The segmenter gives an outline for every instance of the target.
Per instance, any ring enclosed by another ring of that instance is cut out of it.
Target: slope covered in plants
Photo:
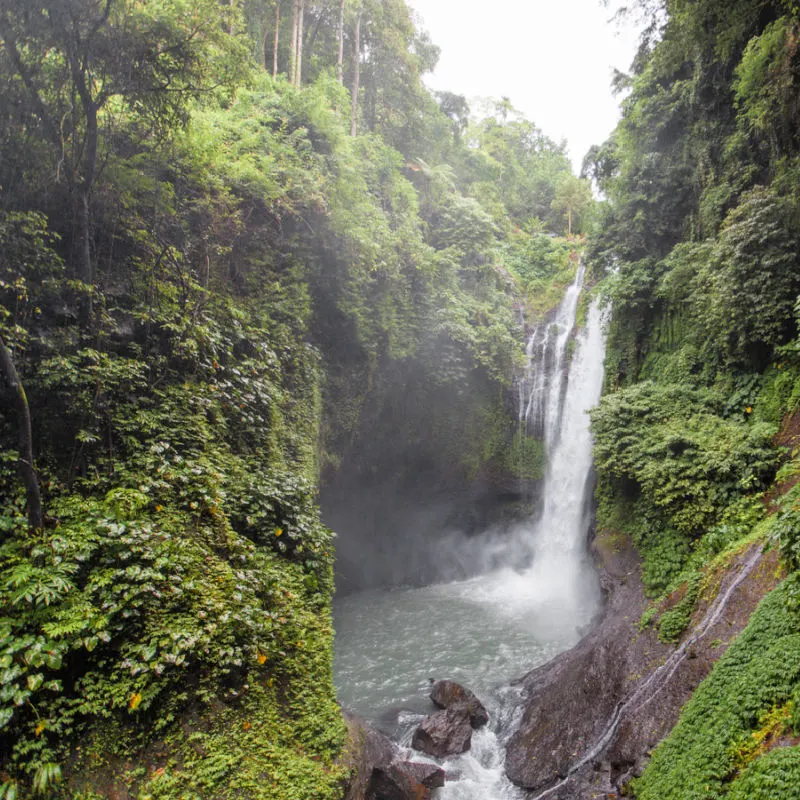
[[[797,506],[798,441],[790,434],[800,404],[800,265],[798,261],[799,211],[797,202],[798,126],[797,9],[783,2],[689,3],[679,1],[653,4],[653,24],[645,36],[630,76],[620,76],[620,85],[630,89],[619,126],[608,142],[592,151],[584,164],[606,196],[602,224],[591,244],[593,268],[603,276],[612,303],[605,399],[594,415],[600,525],[629,534],[643,556],[643,580],[655,602],[641,624],[656,624],[663,641],[679,640],[691,618],[699,583],[710,560],[753,535],[782,551],[789,578],[760,605],[749,626],[693,697],[670,737],[655,751],[649,768],[630,788],[638,798],[791,797],[798,784],[795,704],[800,671],[797,653]],[[674,609],[663,598],[684,597]]]
[[[115,0],[9,0],[0,4],[0,337],[3,401],[0,420],[0,798],[47,797],[340,797],[347,777],[336,762],[346,736],[331,678],[334,536],[321,522],[316,498],[322,475],[334,476],[349,448],[374,434],[397,391],[413,375],[421,403],[435,396],[456,415],[411,416],[417,438],[430,444],[427,456],[469,482],[483,469],[500,469],[515,428],[504,415],[507,389],[522,346],[514,300],[528,293],[543,308],[543,288],[569,279],[571,246],[543,233],[578,224],[576,208],[554,202],[571,169],[562,149],[510,109],[471,123],[463,97],[429,95],[419,79],[437,55],[401,0],[366,2],[338,17],[330,3]]]

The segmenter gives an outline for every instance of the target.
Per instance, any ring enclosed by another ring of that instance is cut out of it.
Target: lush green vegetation
[[[593,418],[597,444],[599,522],[605,528],[627,532],[642,552],[644,582],[654,601],[640,624],[656,624],[663,641],[677,640],[689,623],[697,599],[713,588],[713,576],[747,540],[774,541],[781,547],[790,576],[781,588],[765,599],[749,626],[686,707],[680,721],[631,790],[638,798],[746,797],[797,797],[796,700],[800,687],[797,604],[798,535],[796,422],[800,400],[800,263],[797,258],[800,217],[796,187],[798,160],[797,8],[788,2],[642,2],[655,21],[645,34],[630,76],[618,76],[620,87],[630,88],[619,127],[606,143],[590,152],[584,166],[607,198],[598,212],[600,223],[590,242],[591,264],[614,305],[609,330],[605,398]]]
[[[797,673],[800,639],[796,612],[787,612],[787,593],[785,585],[765,598],[747,628],[722,657],[711,675],[700,687],[683,711],[680,721],[670,736],[654,753],[647,771],[634,785],[636,797],[651,800],[690,800],[694,798],[795,797],[798,776],[797,746],[767,752],[780,735],[796,733]]]
[[[338,797],[346,776],[336,762],[346,734],[333,692],[330,607],[334,543],[315,506],[320,477],[334,474],[349,448],[388,433],[396,396],[406,391],[425,412],[405,418],[407,440],[425,443],[430,460],[470,481],[484,470],[540,474],[543,456],[538,442],[520,441],[507,405],[510,376],[522,353],[516,298],[544,312],[575,268],[574,240],[551,234],[579,232],[588,215],[586,184],[572,177],[565,152],[504,102],[476,120],[460,96],[430,96],[419,80],[438,55],[403,1],[351,3],[149,0],[9,0],[0,4],[0,383],[4,395],[0,427],[0,798],[94,796],[125,790],[143,797]]]

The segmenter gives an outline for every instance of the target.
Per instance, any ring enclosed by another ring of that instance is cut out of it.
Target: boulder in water
[[[418,762],[403,761],[394,765],[399,769],[409,775],[417,782],[430,789],[439,788],[444,787],[446,776],[446,772],[435,764]]]
[[[373,771],[365,800],[428,800],[431,794],[431,790],[444,785],[445,772],[435,765],[404,761],[381,767],[376,767]]]
[[[464,705],[457,705],[450,708],[438,711],[425,718],[413,734],[412,743],[413,748],[438,758],[459,754],[468,751],[471,745],[472,727],[468,708]]]
[[[435,682],[431,688],[430,698],[439,708],[444,709],[463,707],[467,710],[471,726],[476,729],[488,723],[489,715],[482,703],[472,691],[451,680],[440,680]]]
[[[343,709],[343,713],[349,729],[349,742],[339,763],[349,771],[350,775],[345,789],[344,800],[429,800],[432,789],[444,786],[445,772],[435,765],[402,760],[401,750],[394,743],[381,733],[373,729],[362,719]]]

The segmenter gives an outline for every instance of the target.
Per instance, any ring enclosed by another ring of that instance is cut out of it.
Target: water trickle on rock
[[[450,780],[434,796],[451,800],[510,800],[524,796],[504,777],[504,740],[512,728],[518,697],[509,682],[575,643],[596,613],[600,599],[597,580],[586,555],[586,537],[589,519],[587,497],[591,467],[591,442],[587,410],[599,401],[604,347],[602,312],[595,304],[590,307],[585,330],[578,334],[572,359],[567,358],[583,279],[582,265],[554,317],[534,330],[528,343],[529,363],[519,382],[521,433],[543,439],[549,455],[541,515],[509,532],[477,538],[493,567],[475,578],[419,588],[402,588],[351,595],[335,601],[336,643],[335,679],[341,701],[407,746],[418,722],[431,710],[427,694],[430,679],[451,678],[469,687],[482,699],[490,714],[490,725],[474,733],[471,750],[442,762]],[[429,760],[414,752],[416,760]]]

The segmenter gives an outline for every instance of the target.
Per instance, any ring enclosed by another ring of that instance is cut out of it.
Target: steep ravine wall
[[[743,630],[760,600],[779,583],[782,575],[776,550],[764,550],[762,541],[755,541],[730,554],[727,562],[710,575],[708,592],[701,597],[688,630],[677,645],[663,644],[653,629],[640,630],[638,623],[648,604],[640,578],[640,560],[627,538],[602,533],[593,544],[607,597],[601,622],[576,647],[522,678],[524,709],[519,726],[507,745],[506,771],[513,783],[530,790],[530,797],[558,800],[589,800],[603,795],[617,796],[630,778],[641,773],[651,749],[673,728],[683,706],[736,636]]]

